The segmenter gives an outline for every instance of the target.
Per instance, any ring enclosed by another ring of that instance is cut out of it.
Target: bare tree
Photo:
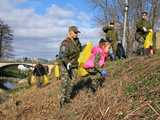
[[[158,9],[160,6],[160,1],[158,0],[152,0],[152,26],[153,28],[157,20],[158,16]]]
[[[13,38],[13,34],[11,33],[13,33],[10,27],[6,24],[4,24],[4,22],[0,20],[0,58],[5,57],[11,57],[14,55],[12,53],[13,49],[12,44]]]
[[[150,16],[149,17],[152,23],[153,28],[155,24],[160,13],[160,0],[129,0],[129,9],[128,13],[127,34],[126,39],[127,37],[127,48],[128,54],[132,53],[133,49],[133,45],[135,40],[135,29],[136,31],[135,24],[137,20],[138,20],[140,16],[142,11],[148,11]],[[97,8],[98,14],[96,17],[97,23],[102,26],[103,24],[103,26],[111,20],[115,20],[120,26],[124,26],[123,25],[124,14],[125,0],[89,0],[95,8]],[[122,32],[121,32],[123,28],[120,28],[120,34],[118,35],[122,36]],[[121,36],[120,39],[122,40]]]

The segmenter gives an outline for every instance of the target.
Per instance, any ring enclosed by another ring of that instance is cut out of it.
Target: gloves
[[[145,27],[143,27],[144,32],[147,32],[147,28]]]
[[[71,68],[71,63],[68,63],[67,66],[67,70],[70,70]]]
[[[108,74],[106,70],[101,70],[100,73],[102,77],[106,77]]]

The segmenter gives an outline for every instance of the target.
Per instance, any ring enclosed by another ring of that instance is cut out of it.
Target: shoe
[[[96,91],[97,90],[93,87],[91,87],[90,90],[94,95]]]
[[[63,107],[65,103],[64,101],[66,100],[63,98],[60,100],[60,109],[63,108]]]
[[[60,101],[60,108],[62,108],[67,104],[72,102],[70,100],[66,98],[62,98]]]

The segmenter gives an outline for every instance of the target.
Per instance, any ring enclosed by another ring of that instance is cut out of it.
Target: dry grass
[[[51,84],[43,88],[39,89],[33,87],[23,92],[19,92],[13,96],[7,101],[0,106],[0,120],[125,120],[151,120],[155,120],[160,118],[159,113],[160,115],[160,105],[159,100],[157,96],[160,96],[160,82],[155,86],[151,89],[149,85],[149,93],[155,95],[153,96],[157,99],[145,98],[146,92],[147,86],[141,86],[141,90],[139,85],[143,85],[138,82],[147,77],[151,76],[153,72],[160,71],[160,56],[155,56],[151,58],[138,57],[140,58],[130,58],[126,60],[122,61],[117,61],[112,63],[108,63],[106,67],[109,73],[109,75],[104,84],[104,87],[98,90],[95,95],[82,89],[73,100],[72,98],[72,103],[68,104],[62,109],[59,108],[59,91],[60,81],[55,81],[53,80]],[[144,91],[141,93],[140,95],[140,91]]]

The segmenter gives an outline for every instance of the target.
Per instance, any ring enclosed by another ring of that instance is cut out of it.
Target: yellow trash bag
[[[56,78],[59,78],[60,76],[60,69],[58,64],[55,64],[54,74]]]
[[[77,71],[78,75],[78,76],[82,77],[88,75],[88,72],[81,66],[80,65]]]
[[[31,85],[37,84],[36,83],[36,78],[33,74],[31,77]]]
[[[49,83],[49,79],[47,75],[44,75],[43,78],[44,79],[43,84],[45,85]]]
[[[83,50],[80,54],[79,58],[78,59],[79,67],[77,73],[78,71],[78,76],[82,76],[80,77],[85,76],[89,73],[83,68],[84,63],[86,63],[86,62],[89,58],[91,54],[91,49],[92,51],[93,46],[92,42],[88,42]]]
[[[151,30],[147,35],[145,40],[144,43],[144,48],[148,48],[153,45],[153,32]]]

